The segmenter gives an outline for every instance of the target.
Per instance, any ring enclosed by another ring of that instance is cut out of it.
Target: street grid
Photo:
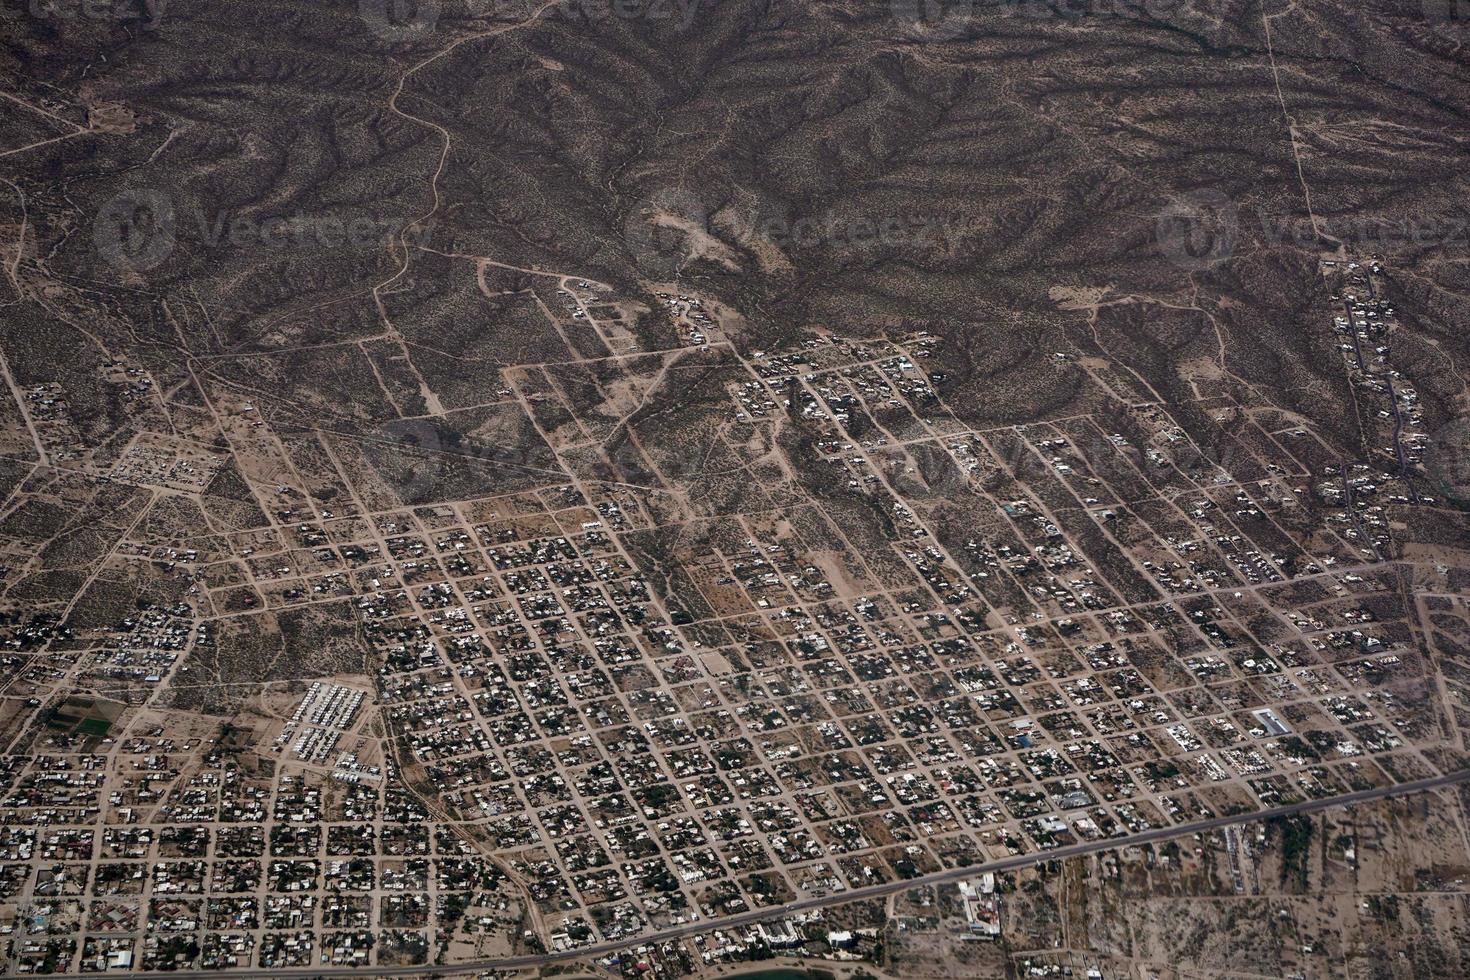
[[[189,491],[166,459],[110,471],[106,479],[134,494],[113,554],[87,578],[130,563],[159,563],[191,582],[186,601],[83,632],[43,625],[22,639],[10,679],[0,897],[14,911],[9,970],[262,969],[319,973],[550,962],[743,925],[930,882],[1459,782],[1460,734],[1432,656],[1428,608],[1463,610],[1463,598],[1419,586],[1434,564],[1397,556],[1382,501],[1434,506],[1376,462],[1338,461],[1305,426],[1216,393],[1199,395],[1220,440],[1201,447],[1148,389],[1067,352],[1105,397],[1093,412],[989,430],[968,429],[932,385],[929,335],[865,342],[831,334],[784,353],[741,352],[695,295],[662,294],[687,346],[559,365],[598,365],[600,397],[614,403],[613,379],[640,393],[613,424],[584,415],[548,364],[508,369],[502,405],[519,411],[559,461],[554,471],[484,452],[474,462],[536,476],[528,488],[488,498],[381,507],[382,486],[362,486],[351,435],[331,428],[285,438],[247,392],[196,358],[195,376],[269,527],[204,536],[227,544],[227,557],[134,536],[155,503]],[[1343,367],[1364,402],[1380,401],[1386,458],[1412,467],[1426,445],[1412,393],[1384,367],[1394,323],[1368,269],[1327,264],[1323,275],[1342,303]],[[660,390],[685,373],[720,393],[693,480],[636,435],[682,406]],[[255,623],[305,610],[353,636],[348,657],[287,654],[236,671]],[[539,307],[559,332],[590,330],[616,348],[610,288],[578,277],[546,273],[560,299]],[[30,392],[42,468],[72,479],[62,392]],[[433,495],[466,450],[413,445],[414,467],[380,471],[391,493]],[[18,721],[98,709],[78,694],[126,707],[109,735]],[[876,546],[834,508],[845,495],[887,514],[889,539]],[[710,473],[741,484],[747,506],[715,510],[689,487]],[[822,498],[792,472],[794,430],[838,491]],[[313,722],[318,696],[349,704],[320,718],[325,750],[290,726]],[[591,448],[626,479],[587,478],[571,458]],[[320,504],[323,479],[345,492]]]

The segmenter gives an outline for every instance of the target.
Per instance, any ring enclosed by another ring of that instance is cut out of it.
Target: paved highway
[[[597,944],[568,951],[467,961],[458,964],[393,968],[338,966],[303,967],[272,970],[255,969],[118,972],[50,975],[51,980],[99,980],[104,977],[133,979],[169,977],[175,980],[219,980],[230,977],[258,977],[287,978],[367,976],[426,977],[458,975],[494,969],[510,970],[597,957],[633,947],[683,937],[720,928],[743,926],[811,909],[893,894],[907,889],[970,878],[986,872],[1003,872],[1043,862],[1161,841],[1272,818],[1317,811],[1395,796],[1406,795],[1470,781],[1470,768],[1435,777],[1260,810],[1149,830],[1125,837],[1090,841],[1046,851],[1014,856],[964,868],[949,869],[916,878],[875,885],[725,917],[694,922],[620,942]]]

